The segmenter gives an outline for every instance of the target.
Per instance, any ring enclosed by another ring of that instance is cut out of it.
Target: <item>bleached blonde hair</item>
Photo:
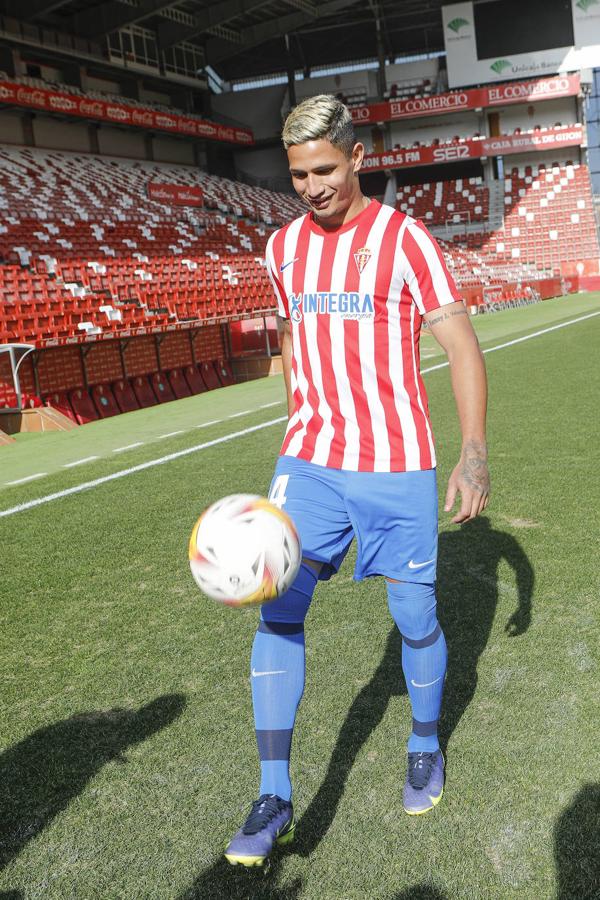
[[[283,144],[286,150],[291,146],[302,144],[312,140],[325,139],[338,148],[350,159],[356,140],[350,111],[342,102],[332,95],[321,94],[305,99],[290,112],[284,124],[282,135]]]

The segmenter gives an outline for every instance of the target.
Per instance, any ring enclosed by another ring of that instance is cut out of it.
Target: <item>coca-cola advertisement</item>
[[[27,87],[11,81],[0,81],[0,102],[8,104],[104,121],[136,127],[141,127],[194,136],[225,142],[241,144],[252,144],[254,140],[252,130],[219,125],[202,119],[131,106],[124,103],[100,100],[93,100],[66,92]]]
[[[203,190],[198,186],[188,186],[156,182],[148,182],[147,187],[148,198],[169,205],[196,206],[203,206]]]

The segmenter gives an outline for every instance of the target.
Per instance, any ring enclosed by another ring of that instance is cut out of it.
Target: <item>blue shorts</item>
[[[313,464],[294,457],[282,456],[278,460],[268,498],[287,512],[293,520],[300,535],[304,558],[324,562],[319,578],[326,581],[338,570],[355,536],[357,540],[357,560],[354,575],[355,580],[378,575],[409,582],[434,583],[436,576],[437,548],[437,490],[435,470],[385,473],[359,472],[333,469]]]

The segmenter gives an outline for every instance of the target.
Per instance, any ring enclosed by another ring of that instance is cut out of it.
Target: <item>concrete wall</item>
[[[85,152],[90,151],[89,137],[87,123],[76,121],[72,122],[37,116],[33,120],[33,130],[35,145],[40,147]]]
[[[289,173],[286,155],[282,145],[276,147],[236,153],[234,158],[237,171],[246,173],[257,178],[289,178]]]
[[[100,153],[107,155],[123,156],[132,158],[145,159],[145,152],[144,135],[142,132],[126,131],[103,125],[98,132],[98,140]]]
[[[189,143],[179,140],[175,140],[171,138],[155,136],[153,140],[153,154],[156,161],[170,162],[180,164],[185,164],[192,165],[194,162],[193,146]]]
[[[16,113],[6,112],[0,112],[0,132],[2,136],[2,142],[9,144],[24,144],[24,139],[22,121],[22,117]]]
[[[500,111],[500,130],[504,133],[512,133],[517,126],[524,131],[538,125],[542,127],[554,126],[558,122],[567,125],[577,122],[577,106],[575,98],[568,97],[555,100],[544,101],[533,106],[529,104],[520,104],[508,107]]]
[[[235,92],[230,92],[212,97],[211,101],[214,112],[235,120],[252,128],[256,138],[260,139],[273,136],[281,130],[281,111],[286,93],[286,85],[278,85],[266,88]]]

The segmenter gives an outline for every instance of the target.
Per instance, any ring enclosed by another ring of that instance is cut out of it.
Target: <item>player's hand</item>
[[[453,523],[460,524],[472,520],[488,506],[490,487],[490,482],[487,461],[487,448],[484,442],[471,440],[466,443],[461,454],[461,458],[451,474],[448,484],[444,507],[445,511],[450,512],[453,508],[459,494],[461,502],[459,511],[451,518]]]

